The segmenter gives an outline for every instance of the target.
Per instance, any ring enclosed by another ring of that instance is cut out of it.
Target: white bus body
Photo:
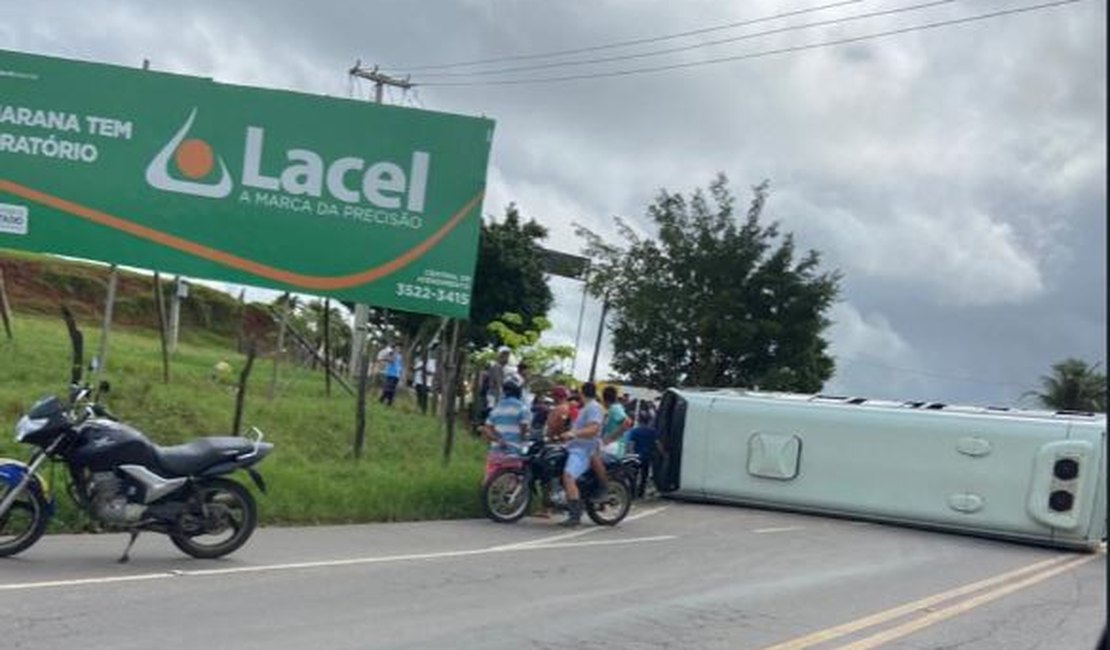
[[[661,491],[677,498],[723,502],[858,518],[1093,551],[1106,536],[1106,415],[908,403],[734,390],[670,390],[664,396],[657,419],[665,452],[656,481]]]

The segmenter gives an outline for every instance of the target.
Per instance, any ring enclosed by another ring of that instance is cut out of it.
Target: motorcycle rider
[[[592,466],[601,484],[601,494],[607,494],[607,478],[600,455],[599,436],[605,416],[604,410],[597,401],[596,385],[591,382],[585,382],[581,387],[581,394],[586,400],[577,417],[572,428],[566,433],[568,456],[562,477],[568,505],[568,516],[560,525],[566,527],[574,527],[580,524],[583,511],[583,507],[576,480]]]
[[[505,377],[501,387],[502,397],[491,410],[482,428],[483,438],[490,442],[485,469],[486,480],[501,467],[516,460],[518,456],[517,449],[505,443],[521,444],[527,437],[531,418],[531,411],[522,400],[523,381],[516,374],[510,374]]]

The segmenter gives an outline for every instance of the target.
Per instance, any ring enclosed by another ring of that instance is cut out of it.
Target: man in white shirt
[[[428,394],[430,389],[433,385],[436,368],[436,358],[431,355],[435,353],[436,348],[433,344],[426,359],[422,357],[418,359],[414,365],[413,374],[413,383],[417,398],[418,406],[423,414],[426,414],[428,409]]]

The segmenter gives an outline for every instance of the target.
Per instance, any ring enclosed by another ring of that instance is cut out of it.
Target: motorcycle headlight
[[[15,440],[20,443],[29,435],[43,428],[48,422],[48,418],[33,419],[26,415],[20,418],[15,427]]]

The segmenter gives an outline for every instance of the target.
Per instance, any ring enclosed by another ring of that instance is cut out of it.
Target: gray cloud
[[[749,186],[770,177],[774,190],[765,215],[797,234],[800,245],[821,250],[827,266],[845,271],[844,302],[833,311],[832,348],[841,358],[828,390],[881,397],[1013,403],[1058,359],[1072,354],[1096,362],[1106,357],[1106,4],[1083,2],[1043,12],[799,53],[654,74],[549,85],[463,88],[420,87],[416,96],[392,98],[436,110],[489,115],[497,121],[485,212],[500,215],[510,200],[551,229],[550,246],[574,252],[573,221],[611,235],[614,214],[645,227],[644,210],[660,188],[686,192],[705,186],[719,170],[729,175],[742,204]],[[691,29],[807,6],[777,2],[541,2],[480,0],[412,2],[198,2],[180,5],[102,1],[37,3],[0,2],[0,47],[135,66],[148,57],[157,69],[216,78],[221,81],[365,98],[369,88],[349,83],[345,71],[359,57],[366,63],[418,64],[563,49]],[[787,33],[673,56],[668,62],[740,54],[1017,6],[1008,0],[983,0],[841,26]],[[556,283],[555,340],[573,342],[581,297],[573,283]],[[868,0],[850,8],[788,20],[785,24],[898,6],[889,0]],[[581,339],[591,343],[599,308],[590,302]],[[577,369],[584,375],[591,350],[586,342]]]

